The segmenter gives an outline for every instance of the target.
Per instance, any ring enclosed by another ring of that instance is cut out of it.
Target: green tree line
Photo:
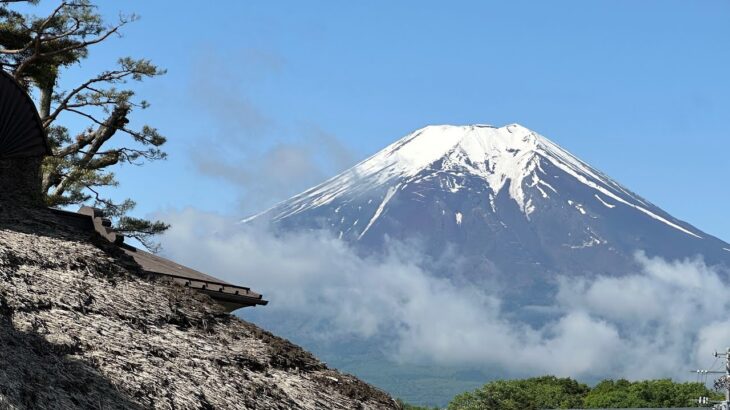
[[[501,380],[490,382],[475,390],[457,395],[448,405],[446,410],[527,410],[581,408],[653,408],[698,407],[698,397],[703,396],[718,400],[723,398],[701,383],[680,383],[667,379],[636,381],[632,382],[624,379],[614,380],[605,380],[592,387],[569,378],[559,378],[552,375],[532,378],[516,380]],[[403,404],[405,410],[431,410],[431,408]]]

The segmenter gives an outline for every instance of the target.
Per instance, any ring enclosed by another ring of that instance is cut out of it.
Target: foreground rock
[[[19,211],[0,204],[0,408],[42,408],[269,409],[395,409],[399,406],[387,395],[355,378],[330,369],[302,349],[255,326],[225,313],[208,298],[162,280],[145,276],[115,248],[89,235],[59,224],[55,216],[45,210]]]

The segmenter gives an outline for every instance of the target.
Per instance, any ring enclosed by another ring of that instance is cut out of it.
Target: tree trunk
[[[39,112],[41,119],[45,119],[50,115],[53,91],[56,85],[57,75],[49,73],[49,78],[38,84],[39,92],[40,90]]]

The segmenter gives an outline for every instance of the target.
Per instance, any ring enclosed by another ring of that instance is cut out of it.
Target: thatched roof
[[[44,209],[27,210],[0,208],[0,408],[35,408],[278,409],[385,409],[398,407],[389,396],[355,378],[330,369],[304,350],[253,325],[228,314],[207,296],[173,284],[163,277],[149,275],[134,266],[119,248],[95,235],[61,223],[56,214]]]

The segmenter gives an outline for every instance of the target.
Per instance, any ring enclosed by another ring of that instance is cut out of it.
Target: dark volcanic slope
[[[405,137],[349,170],[249,220],[270,222],[280,230],[327,229],[362,250],[377,252],[391,239],[420,240],[430,254],[437,255],[447,249],[455,251],[466,274],[503,279],[511,289],[529,299],[536,295],[525,288],[542,289],[556,274],[581,275],[605,274],[619,275],[631,272],[636,267],[634,256],[637,251],[670,259],[701,256],[710,263],[730,265],[730,245],[670,215],[583,162],[544,137],[519,125],[514,124],[499,128],[488,126],[429,126]],[[451,273],[447,265],[443,273]]]
[[[17,211],[0,205],[0,408],[64,409],[68,408],[245,409],[382,409],[398,408],[390,397],[355,378],[330,369],[302,349],[255,326],[224,313],[208,298],[188,291],[178,286],[141,277],[111,250],[102,250],[102,240],[95,246],[85,234],[61,227],[54,216],[44,211]]]

